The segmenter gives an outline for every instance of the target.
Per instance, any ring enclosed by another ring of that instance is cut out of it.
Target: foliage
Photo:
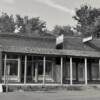
[[[71,26],[62,26],[56,25],[53,30],[54,35],[58,36],[59,35],[64,34],[64,36],[73,36],[74,34],[73,29],[72,31]]]
[[[76,15],[73,17],[77,22],[76,30],[82,34],[84,36],[92,35],[96,37],[100,29],[100,27],[99,29],[100,23],[99,24],[100,20],[99,22],[100,18],[100,9],[94,8],[90,7],[92,6],[83,5],[78,9],[76,9]]]
[[[28,16],[22,17],[20,15],[16,15],[16,19],[14,19],[13,15],[10,16],[6,13],[2,13],[2,15],[0,17],[0,32],[12,32],[13,33],[15,29],[16,25],[18,26],[16,27],[21,27],[19,26],[23,27],[20,29],[20,33],[25,33],[29,34],[34,35],[33,33],[37,33],[42,34],[44,32],[45,32],[46,27],[46,23],[43,21],[39,19],[41,18],[37,17],[36,17],[28,19]]]
[[[14,30],[14,20],[13,15],[9,16],[5,13],[2,13],[1,17],[0,18],[0,31],[3,32],[13,32]]]

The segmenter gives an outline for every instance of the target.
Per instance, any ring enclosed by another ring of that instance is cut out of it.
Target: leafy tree
[[[73,36],[74,34],[73,29],[72,31],[71,26],[62,26],[56,25],[53,30],[54,35],[58,36],[59,35],[64,34],[66,36]]]
[[[22,27],[20,31],[20,32],[24,33],[22,32],[26,32],[25,31],[24,19],[19,15],[16,15],[16,19],[15,24],[16,25],[19,27],[21,26]]]
[[[2,15],[0,17],[0,32],[13,32],[14,30],[14,20],[13,15],[9,16],[8,17],[7,13],[2,13]]]
[[[46,27],[46,23],[45,22],[40,20],[39,17],[35,17],[37,18],[33,18],[29,19],[29,23],[31,26],[31,31],[32,33],[37,30],[39,31],[37,32],[43,32]]]
[[[84,36],[92,35],[95,36],[97,35],[97,29],[98,31],[97,26],[99,25],[96,24],[99,16],[100,16],[100,9],[89,7],[91,6],[84,5],[82,6],[78,9],[76,9],[76,15],[73,17],[77,22],[76,30],[82,34]],[[96,30],[96,34],[95,32]]]

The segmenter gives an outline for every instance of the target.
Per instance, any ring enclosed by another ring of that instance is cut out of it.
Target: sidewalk
[[[50,91],[40,91],[26,92],[16,92],[2,93],[0,95],[0,100],[100,100],[100,90],[92,89],[86,89],[88,90],[76,91],[70,91],[64,90]]]

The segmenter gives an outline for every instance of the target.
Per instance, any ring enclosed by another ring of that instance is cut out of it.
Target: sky
[[[20,14],[22,16],[36,17],[40,17],[41,20],[46,21],[47,25],[48,30],[49,29],[54,29],[52,28],[56,25],[69,25],[74,26],[76,25],[76,21],[71,17],[75,15],[75,9],[80,7],[83,4],[87,4],[93,6],[91,7],[95,7],[100,8],[100,0],[0,0],[0,12],[5,12],[9,14],[14,14],[12,15]]]

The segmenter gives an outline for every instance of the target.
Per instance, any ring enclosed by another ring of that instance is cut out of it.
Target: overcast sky
[[[59,25],[70,25],[74,26],[75,24],[75,22],[72,17],[73,16],[75,12],[75,8],[79,8],[81,4],[88,4],[93,6],[94,7],[98,7],[99,9],[100,5],[100,0],[0,0],[0,7],[1,11],[6,12],[9,14],[19,14],[23,16],[23,15],[27,15],[31,17],[39,17],[43,20],[47,22],[47,27],[50,29],[52,29],[54,25],[58,24]]]

